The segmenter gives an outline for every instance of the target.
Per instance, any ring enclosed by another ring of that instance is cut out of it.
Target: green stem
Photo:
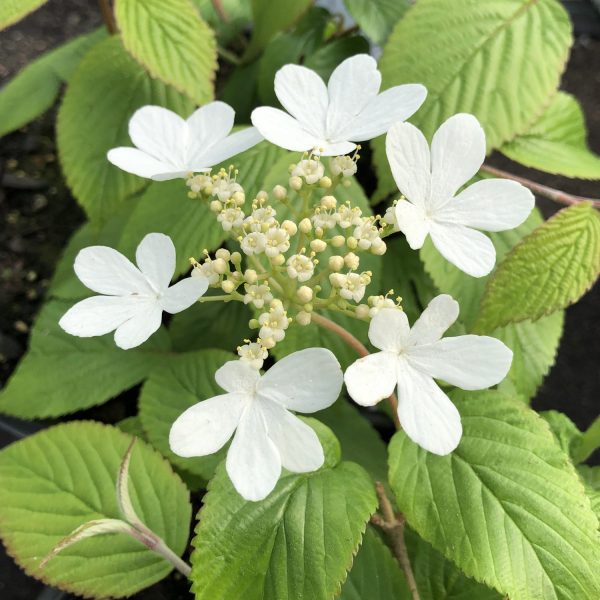
[[[219,295],[202,297],[198,299],[198,302],[203,303],[208,302],[219,301],[228,302],[234,300],[238,301],[242,301],[243,297],[239,294],[230,294],[226,295]]]
[[[596,449],[600,448],[600,416],[598,416],[591,425],[584,433],[580,443],[574,454],[575,454],[574,459],[576,463],[580,463],[586,460]]]

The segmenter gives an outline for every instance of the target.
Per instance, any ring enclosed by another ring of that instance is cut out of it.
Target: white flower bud
[[[304,326],[306,326],[310,324],[311,320],[311,313],[304,311],[300,311],[296,316],[296,321],[299,325]]]
[[[221,284],[221,286],[224,292],[228,294],[232,293],[235,289],[235,287],[236,287],[234,282],[230,280],[224,280]]]
[[[264,361],[268,356],[268,350],[259,342],[250,342],[248,339],[246,344],[237,348],[238,355],[240,356],[240,360],[249,364],[254,368],[258,370],[263,366]]]
[[[349,249],[356,249],[358,245],[358,241],[353,236],[349,236],[351,237],[348,237],[346,243]]]
[[[356,307],[355,313],[357,317],[361,319],[365,319],[369,317],[370,315],[370,309],[368,305],[364,304],[361,304]]]
[[[214,272],[221,275],[225,273],[227,270],[227,262],[221,258],[216,258],[213,262],[213,268]]]
[[[337,201],[335,197],[330,195],[327,195],[322,197],[320,203],[323,208],[328,209],[335,209],[337,205]]]
[[[244,204],[245,202],[245,196],[244,192],[240,191],[236,191],[232,196],[231,199],[235,204],[236,206],[240,206]]]
[[[242,257],[240,253],[238,252],[233,252],[231,255],[230,260],[233,264],[238,265],[241,263]]]
[[[399,229],[396,217],[395,204],[387,208],[383,218],[384,222],[392,226],[392,231],[395,232],[399,231]]]
[[[350,269],[355,270],[359,267],[360,260],[358,256],[352,252],[350,252],[344,256],[344,262],[346,266]]]
[[[346,277],[347,276],[339,273],[332,273],[329,277],[330,283],[335,287],[341,288],[345,283]]]
[[[296,295],[299,301],[303,304],[307,303],[312,301],[313,297],[313,290],[307,286],[302,286],[297,290]]]
[[[299,228],[301,232],[306,233],[310,232],[312,228],[312,225],[310,219],[306,218],[305,218],[301,220],[299,224]]]
[[[218,200],[214,200],[210,202],[209,207],[211,211],[216,213],[220,212],[223,208],[223,207],[222,203]]]
[[[301,177],[310,185],[317,183],[324,175],[324,167],[320,160],[312,159],[304,159],[297,164],[292,172],[292,177]]]
[[[335,235],[331,240],[331,245],[334,247],[340,247],[344,245],[346,241],[345,237],[341,235]]]
[[[267,349],[272,349],[276,344],[276,343],[275,339],[271,336],[266,338],[261,338],[262,345]]]
[[[216,251],[215,256],[224,260],[225,261],[229,261],[231,254],[226,248],[221,248]]]
[[[283,200],[285,199],[287,195],[287,191],[284,187],[280,185],[276,185],[273,189],[273,194],[275,198],[279,200]]]
[[[372,242],[370,250],[372,253],[379,256],[385,254],[385,253],[387,249],[386,243],[380,238],[378,238]]]
[[[341,174],[344,177],[350,177],[355,174],[357,170],[357,166],[355,162],[350,156],[346,155],[344,156],[338,156],[332,159],[330,163],[330,169],[333,175],[336,176]]]
[[[297,191],[301,189],[303,183],[301,178],[297,176],[291,176],[289,180],[289,186],[293,189]]]
[[[285,257],[282,253],[278,255],[270,258],[270,261],[272,265],[279,266],[283,265],[285,262]]]
[[[324,241],[319,239],[315,239],[310,242],[310,248],[316,252],[322,252],[327,249],[327,245]]]
[[[251,269],[247,269],[244,274],[245,281],[251,284],[255,283],[258,279],[257,273],[255,270]]]
[[[266,191],[262,190],[261,190],[257,193],[256,198],[259,202],[264,202],[268,200],[268,195]]]
[[[323,176],[319,181],[319,186],[322,188],[327,189],[331,187],[332,186],[332,182],[330,178],[326,176]]]
[[[297,233],[298,229],[297,225],[292,221],[290,220],[284,220],[281,226],[288,234],[290,237],[295,235]]]
[[[331,256],[329,259],[328,264],[330,269],[335,272],[341,271],[344,267],[344,258],[341,256]]]

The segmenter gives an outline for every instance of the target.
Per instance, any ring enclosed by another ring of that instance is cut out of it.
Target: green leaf
[[[251,4],[246,0],[224,0],[216,4],[211,0],[193,0],[202,17],[215,32],[222,45],[227,46],[237,35],[243,35],[243,30],[251,23]],[[216,10],[215,5],[219,6],[220,13]]]
[[[146,180],[124,172],[108,162],[105,154],[112,148],[131,144],[127,131],[128,121],[137,108],[147,104],[158,104],[186,116],[192,112],[193,104],[185,97],[159,81],[151,78],[123,48],[118,36],[113,36],[94,47],[79,64],[68,87],[59,111],[57,126],[57,140],[61,164],[69,186],[77,200],[91,220],[105,220],[110,217],[124,199],[146,186]]]
[[[599,520],[600,518],[600,466],[590,467],[585,465],[577,466],[577,470],[584,483],[586,492],[591,502],[592,508]]]
[[[117,427],[122,431],[133,436],[143,440],[147,442],[147,436],[142,426],[141,420],[138,414],[135,416],[127,417],[116,423],[116,427]]]
[[[428,543],[407,527],[405,531],[405,539],[420,598],[420,600],[502,600],[498,592],[483,585],[468,577]]]
[[[552,410],[541,412],[540,416],[546,420],[563,451],[573,459],[581,442],[583,434],[571,420],[564,414],[558,411]]]
[[[351,56],[362,53],[369,53],[369,43],[363,36],[347,36],[332,41],[321,47],[309,56],[305,62],[305,66],[314,70],[322,78],[327,81],[333,71],[342,61]]]
[[[597,599],[600,594],[600,583],[597,566],[600,556],[598,523],[572,464],[557,443],[545,422],[523,404],[492,391],[456,393],[451,396],[461,415],[464,432],[460,445],[452,454],[442,457],[428,453],[417,446],[402,431],[396,434],[390,444],[390,481],[400,509],[414,530],[467,574],[509,596],[513,600],[546,600]]]
[[[80,36],[58,48],[43,55],[29,64],[5,85],[0,92],[0,137],[16,130],[33,120],[45,112],[54,104],[63,81],[67,81],[70,77],[74,68],[85,52],[106,35],[102,29],[93,33]]]
[[[508,392],[516,392],[527,400],[533,396],[554,362],[562,333],[564,316],[561,311],[535,322],[526,321],[516,324],[509,324],[490,333],[502,341],[513,350],[513,362],[507,378],[500,386]],[[486,283],[491,277],[477,278],[470,277],[444,259],[428,239],[420,254],[426,269],[440,292],[452,295],[460,304],[460,321],[466,325],[467,331],[470,331],[479,312]],[[535,208],[526,221],[516,229],[490,234],[497,253],[497,262],[501,262],[504,257],[522,238],[530,233],[543,222],[541,215]]]
[[[531,128],[500,148],[501,152],[510,158],[527,166],[551,173],[577,178],[590,179],[600,179],[600,157],[590,150],[586,141],[586,129],[583,113],[576,98],[564,92],[559,91],[539,119]]]
[[[173,316],[170,324],[169,331],[174,351],[185,352],[210,348],[218,348],[230,351],[235,351],[239,345],[243,344],[243,340],[250,338],[256,335],[249,328],[248,324],[253,315],[247,306],[240,302],[234,301],[228,303],[216,301],[197,303],[188,309]]]
[[[572,43],[571,26],[568,15],[558,0],[454,0],[450,11],[446,0],[419,0],[393,30],[384,49],[380,63],[384,88],[406,83],[421,83],[428,88],[427,100],[411,120],[429,139],[442,122],[460,111],[477,116],[485,131],[488,151],[500,147],[528,129],[539,117],[555,93]],[[376,144],[375,162],[380,179],[377,196],[381,198],[396,190],[386,159],[383,137]]]
[[[99,598],[128,596],[164,578],[173,569],[170,564],[127,535],[119,534],[103,535],[83,540],[65,549],[40,569],[38,564],[57,542],[87,521],[104,518],[120,519],[116,496],[117,472],[132,437],[115,428],[92,422],[72,422],[50,428],[11,445],[0,452],[0,534],[9,552],[27,573],[53,586],[82,596]],[[187,546],[191,513],[188,491],[163,458],[139,439],[133,450],[129,474],[129,489],[133,506],[143,522],[164,540],[177,555],[181,555]]]
[[[560,211],[549,220],[521,241],[497,267],[487,284],[480,312],[474,328],[479,331],[491,331],[500,326],[529,319],[534,320],[566,307],[579,299],[594,283],[600,272],[600,216],[590,203],[583,202]]]
[[[188,189],[182,179],[163,182],[152,182],[140,197],[132,211],[118,244],[118,250],[127,255],[133,255],[138,245],[146,234],[152,232],[163,233],[171,237],[176,249],[176,275],[189,271],[190,267],[189,257],[200,257],[205,249],[212,251],[220,246],[224,238],[224,234],[214,215],[208,207],[208,202],[203,198],[190,199],[187,195]]]
[[[383,45],[386,41],[392,30],[396,24],[404,15],[410,5],[409,0],[343,0],[349,13],[375,45]]]
[[[339,600],[410,600],[411,596],[407,584],[398,564],[387,547],[372,527],[368,526],[365,532],[362,543],[346,580],[342,587],[342,591]],[[427,600],[422,595],[420,600]]]
[[[44,4],[47,0],[3,0],[0,6],[0,30],[5,28],[15,23]]]
[[[161,329],[143,345],[133,350],[122,350],[115,345],[112,334],[93,338],[79,338],[65,333],[58,325],[59,318],[72,306],[73,302],[54,300],[45,305],[38,316],[32,330],[29,350],[19,364],[0,394],[0,412],[25,419],[53,417],[70,413],[102,403],[141,382],[148,374],[165,361],[169,347],[168,335]]]
[[[190,0],[115,0],[115,16],[121,33],[123,44],[129,53],[141,63],[153,77],[156,77],[187,95],[198,104],[205,104],[214,98],[214,80],[217,63],[216,44],[213,32],[203,20]]]
[[[233,354],[218,350],[205,350],[197,352],[179,355],[154,370],[142,388],[139,400],[139,415],[144,430],[147,434],[148,441],[155,447],[177,467],[207,480],[211,478],[216,466],[224,456],[224,451],[204,457],[182,458],[171,452],[169,445],[169,432],[174,421],[189,407],[201,401],[225,392],[216,383],[214,377],[216,371],[226,362],[236,358]]]
[[[329,600],[338,594],[357,550],[367,523],[377,504],[371,479],[360,466],[349,462],[327,465],[315,473],[301,474],[285,473],[267,499],[261,502],[247,502],[237,493],[228,479],[224,465],[220,465],[211,483],[200,515],[193,544],[191,581],[196,600],[294,600],[301,597],[316,600]],[[334,443],[335,437],[329,431],[328,435]]]
[[[246,63],[250,62],[255,59],[277,33],[287,29],[291,26],[307,11],[312,4],[312,0],[279,0],[275,2],[268,0],[252,0],[253,30],[251,38],[243,58]]]
[[[385,482],[387,478],[387,448],[377,432],[350,402],[341,399],[329,408],[315,413],[314,417],[329,427],[334,433],[340,442],[343,459],[357,463],[365,469],[375,481]]]

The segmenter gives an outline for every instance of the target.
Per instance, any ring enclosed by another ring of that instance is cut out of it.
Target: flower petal
[[[407,343],[409,332],[409,325],[407,316],[402,310],[391,308],[385,308],[378,311],[371,321],[369,327],[368,336],[372,345],[382,350],[397,352],[401,350]]]
[[[260,107],[253,110],[251,117],[252,123],[258,130],[262,136],[272,143],[283,148],[294,151],[305,151],[310,150],[321,145],[321,139],[316,137],[307,131],[297,120],[281,110],[269,107]]]
[[[141,303],[133,317],[121,325],[116,329],[114,337],[116,345],[123,349],[129,349],[139,346],[149,338],[153,333],[159,329],[162,319],[162,310],[158,301],[146,301],[145,303]]]
[[[190,170],[195,172],[204,170],[208,167],[216,165],[252,147],[262,141],[263,137],[255,127],[249,127],[243,130],[238,131],[219,141],[206,150],[203,154],[198,156],[194,161],[190,163]]]
[[[512,361],[512,351],[501,341],[492,337],[472,335],[465,335],[456,337],[445,338],[433,343],[412,348],[407,351],[407,357],[411,365],[434,378],[442,380],[466,390],[477,390],[487,388],[497,384],[504,379],[508,372]]]
[[[346,59],[333,71],[328,82],[329,105],[326,120],[326,126],[327,138],[336,141],[345,139],[339,135],[351,121],[377,96],[381,83],[381,75],[377,68],[377,64],[374,58],[366,54],[359,54]]]
[[[246,362],[239,360],[235,360],[227,362],[215,372],[215,382],[222,388],[229,392],[243,392],[249,394],[253,394],[260,378],[260,374],[258,370],[252,367]]]
[[[149,281],[157,292],[164,292],[168,287],[175,271],[176,261],[176,252],[175,247],[170,237],[161,233],[149,233],[141,241],[136,250],[136,260],[138,267],[142,273]]]
[[[109,295],[124,295],[133,294],[148,295],[153,294],[153,289],[145,277],[123,254],[107,246],[92,246],[82,249],[76,256],[74,264],[74,271],[84,285],[97,293]]]
[[[218,100],[207,104],[199,108],[187,119],[186,138],[185,164],[189,167],[201,165],[202,161],[198,159],[218,143],[226,138],[233,127],[235,114],[234,108],[225,103]],[[206,167],[213,165],[202,165]]]
[[[314,430],[307,424],[277,403],[266,399],[261,399],[260,404],[267,427],[268,435],[277,448],[281,458],[282,466],[292,472],[301,473],[314,471],[320,468],[324,462],[324,452],[318,437]]]
[[[421,131],[409,123],[395,123],[390,129],[386,137],[386,153],[394,179],[399,190],[414,204],[425,209],[429,203],[431,179],[430,154],[428,143]]]
[[[276,72],[274,85],[275,93],[284,108],[301,123],[304,128],[317,137],[325,137],[325,125],[329,100],[327,88],[319,75],[311,69],[302,66],[287,64]]]
[[[342,141],[338,142],[320,142],[318,146],[314,150],[314,154],[322,156],[337,156],[347,154],[351,152],[356,148],[356,144],[346,141]]]
[[[534,196],[529,190],[517,182],[504,179],[486,179],[477,182],[465,189],[439,211],[435,215],[436,220],[460,224],[472,228],[495,232],[515,228],[525,221],[535,204]]]
[[[420,249],[423,245],[426,238],[429,232],[430,224],[430,220],[426,218],[424,210],[418,205],[416,205],[407,200],[401,201],[396,204],[395,211],[396,220],[399,230],[403,232],[411,249]]]
[[[259,396],[272,400],[289,409],[300,412],[309,413],[324,409],[332,405],[339,396],[343,382],[343,377],[340,365],[333,353],[326,349],[320,348],[309,348],[291,354],[278,361],[263,375],[256,388]]]
[[[377,96],[338,134],[340,138],[356,141],[370,140],[388,131],[393,123],[404,121],[414,114],[424,102],[427,94],[426,88],[419,84],[405,84],[388,89]]]
[[[397,383],[397,354],[383,351],[369,355],[357,360],[347,368],[343,377],[349,394],[356,403],[365,406],[373,406],[382,400],[391,396]]]
[[[141,150],[161,161],[179,167],[185,166],[185,157],[187,133],[187,124],[181,117],[174,112],[162,107],[149,105],[139,109],[134,113],[129,122],[129,135],[134,145]]]
[[[136,148],[118,147],[108,151],[107,158],[112,164],[125,171],[141,177],[154,179],[160,177],[162,180],[173,179],[183,176],[177,167],[169,163],[159,160]]]
[[[431,147],[431,164],[432,180],[431,195],[434,208],[438,208],[451,199],[459,188],[466,183],[477,173],[485,158],[486,147],[485,134],[477,119],[473,115],[461,113],[451,117],[444,122],[434,135]]]
[[[445,294],[441,294],[432,299],[413,325],[409,335],[409,346],[430,344],[439,340],[450,326],[455,322],[458,317],[460,308],[458,302],[449,295]]]
[[[258,501],[266,498],[275,486],[281,473],[281,459],[275,445],[268,436],[265,422],[258,402],[253,401],[246,408],[242,415],[236,432],[228,452],[226,462],[226,470],[235,488],[247,501]]]
[[[481,277],[490,273],[495,264],[496,252],[491,240],[484,234],[476,230],[460,225],[434,221],[431,226],[430,233],[433,243],[438,250],[447,260],[466,273],[474,277]]]
[[[251,400],[247,395],[239,393],[229,393],[210,398],[194,405],[183,412],[172,424],[169,435],[169,444],[172,451],[179,456],[186,457],[205,456],[216,452],[225,445],[236,429],[245,406]]]
[[[139,301],[136,297],[103,296],[95,296],[78,302],[65,313],[59,322],[60,327],[69,334],[80,337],[90,337],[104,335],[114,330],[135,315],[138,309]]]
[[[161,299],[162,309],[171,314],[176,314],[192,306],[208,289],[208,278],[201,277],[187,277],[167,289]]]
[[[398,375],[398,416],[402,428],[411,440],[429,452],[440,455],[446,455],[453,451],[459,444],[462,434],[462,426],[459,412],[447,396],[437,385],[432,378],[411,367],[406,361],[400,361]]]

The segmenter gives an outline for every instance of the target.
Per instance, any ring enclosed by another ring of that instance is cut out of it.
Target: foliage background
[[[0,150],[0,215],[3,231],[0,243],[0,376],[4,383],[26,346],[27,331],[38,308],[54,266],[66,240],[83,218],[83,214],[70,195],[58,171],[53,136],[54,115],[52,111],[22,130],[4,138]],[[597,412],[597,399],[600,395],[600,372],[597,368],[597,358],[600,354],[600,341],[590,325],[599,321],[600,290],[597,286],[578,303],[567,310],[565,329],[557,361],[533,403],[535,410],[559,409],[571,417],[582,430],[586,427]],[[92,30],[100,21],[96,3],[90,0],[51,0],[47,5],[0,35],[0,83],[6,81],[35,57],[77,34]],[[575,44],[561,88],[574,94],[582,104],[586,117],[591,148],[600,153],[600,45],[599,39],[582,36]],[[597,183],[557,177],[529,170],[498,155],[489,160],[493,165],[573,193],[595,197],[599,196]],[[0,573],[21,595],[14,598],[34,598],[41,584],[26,579],[11,560],[0,559]],[[123,402],[113,402],[85,412],[83,416],[113,422],[126,416]],[[5,432],[7,427],[22,428],[22,424],[5,420],[0,425],[0,446],[13,440],[13,434]],[[540,202],[546,217],[556,206]],[[570,2],[582,6],[585,2]]]

